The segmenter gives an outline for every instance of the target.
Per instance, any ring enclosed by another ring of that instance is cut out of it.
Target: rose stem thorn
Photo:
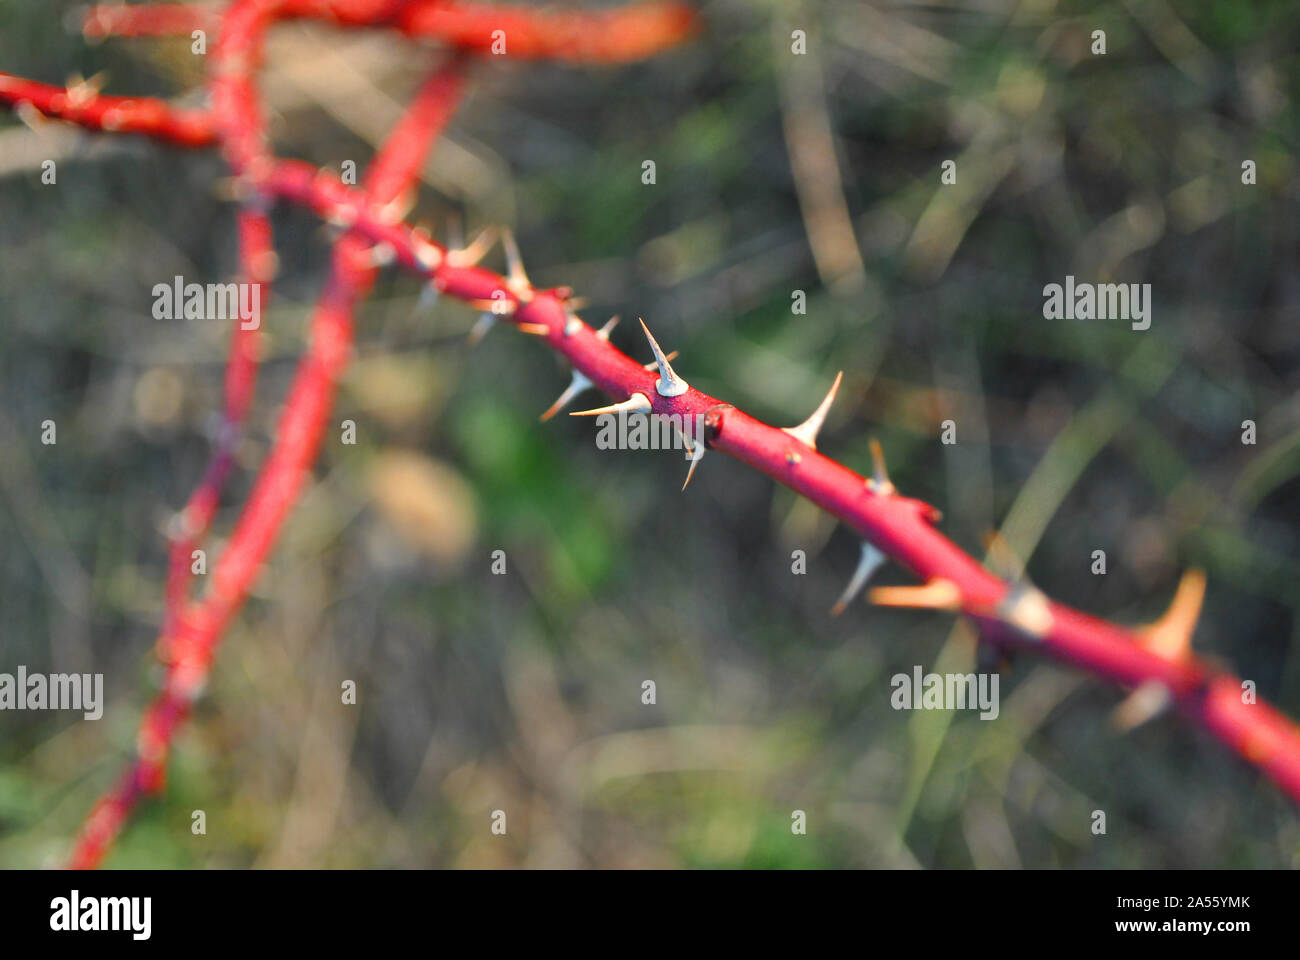
[[[638,392],[633,394],[626,400],[615,404],[583,411],[571,412],[570,416],[592,416],[610,413],[648,413],[653,409],[649,400],[644,394]]]
[[[641,325],[653,352],[659,369],[660,377],[656,384],[656,390],[662,397],[676,397],[688,391],[690,385],[675,373],[669,361],[648,329],[643,319],[639,318]]]
[[[842,380],[842,370],[837,375],[831,388],[819,406],[807,420],[795,427],[789,428],[782,428],[784,432],[796,438],[812,449],[816,450],[816,438],[825,421],[838,390]]]
[[[831,616],[839,616],[861,591],[875,573],[886,561],[886,556],[867,540],[861,543],[861,553],[858,565],[849,583],[840,597],[831,609]]]
[[[556,400],[539,418],[543,422],[548,421],[561,409],[574,399],[577,395],[594,385],[584,374],[575,369],[572,373],[572,378],[570,383]]]

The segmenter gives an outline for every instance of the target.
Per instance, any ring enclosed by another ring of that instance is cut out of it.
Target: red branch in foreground
[[[923,579],[921,587],[878,588],[870,596],[878,604],[941,608],[963,613],[997,646],[1035,649],[1135,691],[1124,708],[1134,723],[1170,702],[1276,781],[1291,798],[1300,803],[1300,727],[1266,703],[1243,702],[1241,680],[1189,653],[1203,581],[1190,575],[1164,619],[1146,629],[1127,629],[1053,603],[1023,579],[997,577],[937,531],[934,507],[897,494],[878,455],[875,475],[868,480],[816,451],[816,437],[836,388],[808,421],[795,428],[777,429],[685,384],[651,338],[658,366],[650,371],[572,313],[571,290],[533,288],[508,239],[508,277],[478,266],[485,244],[450,250],[400,218],[426,152],[450,118],[462,89],[462,63],[454,59],[431,76],[377,154],[362,188],[349,188],[327,171],[270,154],[254,77],[265,32],[277,20],[303,16],[343,26],[386,26],[412,37],[432,37],[469,54],[489,51],[495,30],[505,30],[508,57],[547,57],[575,62],[615,62],[648,56],[681,40],[695,28],[692,11],[674,2],[645,1],[614,11],[592,13],[470,6],[451,0],[240,0],[222,9],[174,5],[92,8],[83,22],[89,36],[160,36],[218,24],[221,32],[212,56],[211,111],[182,111],[154,99],[103,96],[84,83],[65,90],[0,73],[0,101],[101,131],[141,133],[183,147],[220,143],[244,202],[239,214],[240,271],[245,281],[268,285],[276,267],[266,206],[275,198],[302,205],[345,231],[336,242],[331,273],[312,320],[310,348],[299,363],[270,451],[203,598],[190,600],[189,551],[211,524],[256,383],[257,331],[234,330],[227,369],[224,416],[209,468],[173,530],[160,654],[167,666],[163,689],[142,718],[134,763],[89,815],[69,863],[80,868],[99,864],[141,798],[162,788],[168,748],[206,678],[222,634],[242,604],[316,460],[339,376],[350,353],[353,310],[370,288],[376,266],[392,260],[426,278],[436,289],[512,322],[566,357],[576,372],[563,401],[592,386],[619,400],[613,408],[675,417],[700,458],[708,448],[732,455],[808,498],[853,528],[864,539],[863,562],[836,610],[854,597],[887,555]]]

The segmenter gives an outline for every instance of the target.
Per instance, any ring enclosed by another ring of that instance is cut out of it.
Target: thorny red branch
[[[210,145],[215,139],[211,114],[205,111],[177,109],[158,99],[99,95],[89,84],[62,87],[36,82],[0,72],[0,102],[15,106],[27,104],[45,116],[66,120],[84,127],[102,131],[145,134],[181,146],[197,147]]]
[[[586,61],[621,60],[648,55],[676,42],[694,28],[691,12],[675,3],[644,3],[599,14],[471,7],[445,0],[240,0],[221,11],[184,5],[93,8],[85,17],[91,35],[154,36],[220,23],[221,35],[214,53],[211,111],[179,111],[157,100],[100,96],[93,88],[58,89],[0,73],[0,100],[99,130],[142,133],[185,147],[220,142],[245,202],[240,214],[240,271],[252,282],[267,283],[275,265],[265,204],[273,198],[299,203],[346,231],[337,243],[331,275],[313,320],[311,342],[290,390],[273,446],[203,598],[186,605],[188,549],[209,525],[230,464],[231,447],[250,406],[256,371],[256,335],[233,334],[223,424],[208,472],[181,516],[174,536],[161,652],[168,665],[164,689],[142,720],[135,764],[91,813],[71,863],[96,866],[142,795],[160,788],[169,745],[210,667],[218,640],[242,602],[316,459],[338,376],[351,347],[351,313],[370,285],[375,265],[392,259],[426,278],[439,291],[497,312],[568,358],[575,371],[565,401],[592,385],[621,401],[614,408],[677,415],[699,458],[707,448],[729,453],[814,501],[864,537],[863,562],[839,607],[857,593],[886,554],[921,576],[924,587],[873,590],[876,603],[949,608],[973,618],[987,640],[1002,646],[1033,648],[1136,691],[1148,706],[1170,701],[1263,771],[1300,803],[1300,729],[1267,704],[1242,702],[1241,680],[1189,654],[1200,593],[1196,578],[1186,579],[1168,615],[1151,628],[1131,631],[1051,602],[1022,578],[997,577],[936,530],[937,510],[897,494],[878,457],[876,474],[868,480],[816,451],[816,438],[835,388],[812,417],[798,428],[776,429],[684,383],[651,339],[659,369],[649,372],[572,313],[568,289],[540,290],[531,286],[509,241],[510,274],[504,277],[478,266],[484,243],[453,251],[401,221],[402,198],[428,146],[444,126],[459,95],[459,74],[453,65],[431,78],[378,154],[363,189],[349,188],[328,172],[270,155],[253,76],[265,30],[279,18],[309,17],[341,25],[390,26],[410,36],[433,36],[467,52],[489,50],[492,30],[505,29],[509,54]]]

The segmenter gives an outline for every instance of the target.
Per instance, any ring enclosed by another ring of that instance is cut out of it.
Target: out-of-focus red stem
[[[412,37],[438,40],[457,48],[488,55],[501,52],[493,46],[503,37],[505,57],[554,59],[577,63],[614,63],[645,59],[681,41],[697,29],[698,19],[693,9],[675,0],[642,0],[617,8],[596,10],[556,7],[467,3],[454,0],[266,0],[259,4],[263,16],[275,19],[309,18],[344,26],[391,26]],[[216,18],[211,7],[182,4],[132,6],[104,5],[90,8],[82,21],[86,36],[164,36],[214,27]]]
[[[262,338],[261,319],[276,262],[272,241],[272,229],[267,211],[255,203],[246,205],[236,214],[241,282],[258,285],[258,314],[255,325],[237,320],[232,332],[224,382],[224,409],[207,471],[182,511],[176,516],[172,530],[162,635],[160,639],[160,653],[166,661],[171,657],[170,646],[177,614],[186,600],[193,575],[193,553],[199,539],[208,529],[219,505],[220,497],[233,467],[235,452],[254,397]]]
[[[143,717],[137,741],[137,756],[126,773],[92,810],[77,841],[68,865],[73,868],[93,868],[99,864],[134,807],[144,795],[162,789],[169,745],[205,679],[227,623],[242,604],[318,456],[339,376],[350,354],[353,310],[372,285],[375,271],[369,251],[371,243],[360,233],[348,232],[337,243],[330,277],[312,318],[309,349],[300,362],[275,433],[275,441],[213,573],[211,590],[172,620],[167,652],[168,666],[162,689]],[[457,61],[436,72],[422,88],[373,160],[361,191],[367,201],[385,208],[414,182],[429,150],[451,118],[463,92],[463,66]],[[229,465],[219,455],[199,492],[209,494],[214,470]],[[227,394],[246,401],[244,391],[237,389]],[[215,509],[215,504],[205,499],[203,509]]]
[[[198,147],[210,145],[215,139],[211,115],[204,111],[180,109],[154,98],[110,96],[99,94],[88,86],[73,89],[41,83],[0,72],[0,103],[16,107],[26,102],[45,116],[64,120],[90,129],[111,132],[144,134],[179,146]]]
[[[545,58],[577,63],[619,63],[648,58],[682,41],[696,29],[698,21],[693,9],[671,0],[652,0],[611,9],[586,11],[456,3],[411,3],[399,17],[399,28],[411,36],[436,38],[459,47],[483,53],[499,53],[507,58]],[[493,49],[499,39],[503,46]]]
[[[116,3],[98,5],[88,8],[82,17],[81,26],[84,35],[91,38],[122,37],[153,37],[190,34],[197,29],[208,30],[218,22],[219,8],[197,4],[132,4]]]

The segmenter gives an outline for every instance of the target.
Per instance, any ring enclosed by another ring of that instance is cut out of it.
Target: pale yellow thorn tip
[[[676,375],[669,361],[648,329],[643,319],[639,318],[640,323],[655,356],[661,377],[656,384],[656,390],[661,396],[670,397],[675,397],[687,392],[689,386],[685,380]]]
[[[1165,614],[1158,620],[1140,631],[1140,639],[1143,646],[1155,654],[1172,661],[1183,659],[1190,654],[1192,637],[1202,606],[1206,585],[1205,573],[1198,569],[1189,569],[1183,574],[1173,600]]]
[[[570,416],[592,416],[613,413],[648,413],[653,409],[649,400],[644,394],[634,393],[625,401],[603,407],[583,411],[571,412]]]
[[[879,587],[871,590],[868,596],[870,601],[877,605],[886,606],[954,610],[961,609],[961,594],[959,588],[951,581],[939,578],[920,586],[901,586]]]
[[[782,428],[784,432],[796,438],[812,449],[816,449],[816,438],[825,421],[838,390],[842,380],[842,370],[837,375],[831,388],[819,406],[809,418],[798,426],[790,428]]]
[[[875,573],[886,562],[886,556],[869,542],[864,541],[862,544],[860,560],[853,576],[840,597],[831,609],[831,616],[839,616],[857,596]]]

